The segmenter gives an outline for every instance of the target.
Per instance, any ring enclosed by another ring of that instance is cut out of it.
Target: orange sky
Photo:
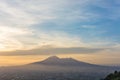
[[[59,55],[57,56],[61,58],[65,58],[68,57],[66,58],[70,57],[74,58],[78,60],[90,63],[103,65],[104,64],[110,64],[108,65],[115,64],[119,64],[118,58],[120,57],[116,58],[115,56],[116,60],[115,58],[113,62],[111,58],[112,57],[105,57],[110,55],[108,54],[107,54],[104,56],[100,54],[91,54],[93,55],[89,54],[91,55],[87,54],[72,54],[70,55]],[[22,65],[34,62],[43,60],[47,58],[48,56],[49,58],[48,54],[47,56],[42,55],[44,56],[0,56],[0,65],[3,66],[9,66],[18,65]]]

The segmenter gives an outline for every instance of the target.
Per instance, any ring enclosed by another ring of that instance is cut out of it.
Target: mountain
[[[55,66],[53,65],[64,66],[98,66],[96,65],[95,65],[88,63],[76,60],[72,58],[60,58],[56,56],[53,56],[49,57],[46,59],[45,60],[33,63],[32,64],[36,65],[34,64],[41,65],[39,64],[46,65],[50,65]]]
[[[42,61],[35,62],[30,64],[18,66],[10,67],[4,67],[0,68],[0,80],[99,80],[104,78],[105,76],[106,75],[116,70],[120,71],[120,68],[104,66],[101,66],[88,63],[76,60],[72,58],[60,58],[56,56],[52,56]]]

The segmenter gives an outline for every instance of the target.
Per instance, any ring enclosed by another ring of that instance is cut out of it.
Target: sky
[[[18,65],[26,64],[32,62],[45,59],[49,56],[58,55],[56,56],[63,57],[72,57],[79,60],[87,62],[96,64],[113,65],[120,65],[120,52],[120,17],[120,1],[118,0],[0,0],[0,64],[1,66]]]

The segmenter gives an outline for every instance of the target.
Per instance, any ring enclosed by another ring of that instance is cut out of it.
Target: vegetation
[[[110,74],[104,79],[102,80],[120,80],[120,72],[115,71],[115,72]]]

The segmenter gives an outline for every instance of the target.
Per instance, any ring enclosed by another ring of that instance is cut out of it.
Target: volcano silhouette
[[[56,56],[53,56],[49,57],[46,59],[45,60],[33,63],[31,64],[35,64],[40,65],[40,64],[45,65],[50,65],[55,66],[53,65],[66,66],[98,66],[93,64],[92,64],[80,61],[76,60],[72,58],[60,58]]]

